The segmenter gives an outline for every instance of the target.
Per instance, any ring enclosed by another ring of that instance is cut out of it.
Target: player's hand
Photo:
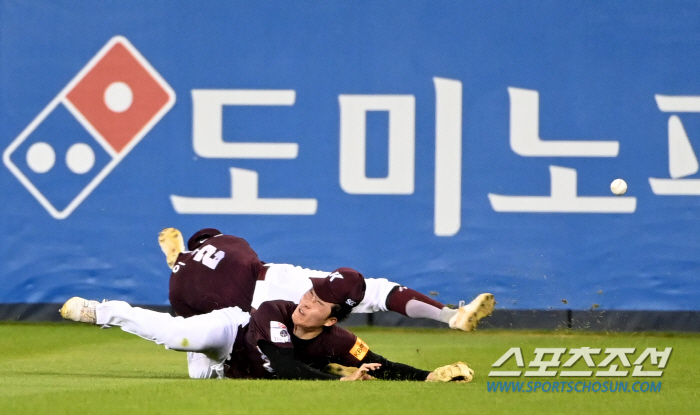
[[[376,370],[380,368],[382,364],[376,363],[365,363],[360,366],[355,373],[351,374],[351,375],[340,378],[341,382],[342,381],[370,380],[375,379],[366,372]]]

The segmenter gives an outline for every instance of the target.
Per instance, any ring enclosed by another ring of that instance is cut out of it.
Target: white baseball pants
[[[165,346],[166,349],[188,352],[188,364],[190,378],[224,378],[224,362],[228,360],[239,328],[247,324],[251,316],[237,307],[228,308],[188,318],[174,317],[168,314],[131,306],[124,301],[109,301],[96,306],[96,324],[106,327],[118,326],[124,331]]]

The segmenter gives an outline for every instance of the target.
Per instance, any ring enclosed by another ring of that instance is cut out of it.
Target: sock
[[[445,323],[449,323],[450,319],[455,315],[457,314],[458,310],[459,309],[452,309],[445,307],[444,306],[440,313],[439,320]]]
[[[400,286],[393,289],[386,301],[387,309],[407,316],[413,318],[427,318],[438,321],[448,322],[450,317],[456,313],[456,310],[451,310],[447,308],[441,303],[425,295],[406,287]],[[446,313],[451,315],[446,317]],[[451,314],[445,311],[453,312]]]

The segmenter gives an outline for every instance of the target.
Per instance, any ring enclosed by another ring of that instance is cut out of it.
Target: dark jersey
[[[259,378],[269,378],[274,377],[274,371],[267,356],[260,349],[261,343],[269,343],[280,349],[294,349],[294,358],[316,369],[321,370],[329,363],[337,363],[347,366],[358,367],[369,350],[368,346],[355,335],[336,325],[324,328],[321,334],[311,340],[302,340],[293,335],[294,327],[292,315],[297,305],[292,302],[280,300],[264,302],[256,312],[252,314],[248,326],[240,331],[233,352],[231,364],[237,366],[234,377],[247,377],[242,373],[247,373],[248,377]]]
[[[203,230],[194,235],[188,242],[189,251],[180,254],[173,268],[170,279],[169,299],[175,313],[184,317],[208,313],[218,309],[237,306],[246,312],[250,312],[256,281],[263,265],[255,252],[244,239],[215,232],[203,232],[212,230]]]

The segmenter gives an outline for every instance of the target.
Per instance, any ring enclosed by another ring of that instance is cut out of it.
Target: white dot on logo
[[[112,82],[106,89],[104,95],[104,100],[105,104],[111,111],[119,113],[123,112],[130,108],[133,101],[133,94],[131,89],[125,82]]]
[[[54,166],[56,157],[54,149],[47,143],[43,142],[37,142],[28,149],[26,156],[27,163],[31,170],[37,173],[46,173]]]
[[[92,148],[88,145],[84,143],[76,143],[70,147],[66,155],[66,164],[73,173],[80,174],[88,173],[94,165],[95,161],[95,154]]]

